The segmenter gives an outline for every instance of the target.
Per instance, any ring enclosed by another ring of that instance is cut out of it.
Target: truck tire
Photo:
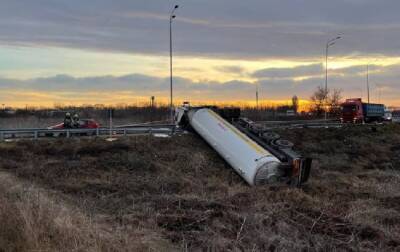
[[[262,134],[262,138],[269,142],[278,140],[279,138],[280,140],[280,135],[276,133],[272,132],[265,132]]]
[[[278,147],[281,148],[289,148],[289,149],[293,148],[294,144],[291,142],[287,140],[282,139],[278,139],[278,140],[273,141],[273,144]]]

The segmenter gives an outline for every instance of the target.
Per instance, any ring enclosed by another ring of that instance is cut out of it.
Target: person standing
[[[71,128],[72,126],[72,122],[71,115],[68,111],[65,115],[64,122],[64,128]]]
[[[75,128],[79,128],[79,116],[76,112],[73,117],[73,127]]]

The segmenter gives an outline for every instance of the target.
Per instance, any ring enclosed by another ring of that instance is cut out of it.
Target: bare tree
[[[297,114],[299,105],[299,100],[297,96],[295,94],[292,98],[292,106],[295,113]]]
[[[323,115],[321,114],[325,112],[325,108],[330,113],[334,115],[339,115],[341,110],[342,90],[340,89],[333,89],[332,92],[328,89],[327,92],[323,87],[319,86],[314,92],[310,98],[312,102],[312,104],[311,111],[318,115],[318,116]]]
[[[342,90],[340,89],[333,89],[333,91],[329,94],[328,99],[328,104],[330,113],[334,115],[339,115],[341,111],[341,101],[343,97],[342,96]]]
[[[319,116],[325,111],[325,103],[329,90],[326,91],[325,89],[320,86],[319,85],[310,98],[310,99],[312,102],[311,111],[315,113]]]

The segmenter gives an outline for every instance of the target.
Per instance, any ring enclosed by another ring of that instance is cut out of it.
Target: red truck
[[[383,121],[385,113],[385,109],[383,104],[366,103],[362,102],[362,98],[353,98],[351,99],[347,99],[342,105],[342,111],[341,122],[346,123],[356,123],[375,122],[375,121],[379,122]]]

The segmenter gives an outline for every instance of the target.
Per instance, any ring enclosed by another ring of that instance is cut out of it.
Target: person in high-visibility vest
[[[79,116],[76,112],[73,117],[73,127],[75,128],[79,128]]]
[[[64,128],[71,128],[72,126],[72,122],[71,115],[68,111],[65,115],[64,122]]]

